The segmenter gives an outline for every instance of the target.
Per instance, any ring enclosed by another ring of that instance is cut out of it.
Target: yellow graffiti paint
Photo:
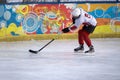
[[[15,23],[12,23],[8,26],[6,34],[9,35],[12,33],[10,32],[16,32],[17,31],[17,27]]]
[[[78,7],[82,7],[84,10],[88,11],[92,11],[97,9],[95,8],[100,8],[106,10],[110,7],[112,6],[116,6],[116,4],[78,4],[77,8]]]
[[[2,37],[6,36],[6,32],[7,28],[5,27],[4,27],[0,29],[0,37]]]
[[[113,33],[113,32],[110,27],[110,25],[104,25],[100,26],[97,26],[94,32],[96,34],[102,34],[109,33]]]
[[[22,27],[23,26],[19,26],[15,32],[16,34],[23,35],[27,35],[24,31]]]
[[[20,5],[19,7],[20,13],[24,15],[28,14],[29,10],[29,6],[27,5]]]

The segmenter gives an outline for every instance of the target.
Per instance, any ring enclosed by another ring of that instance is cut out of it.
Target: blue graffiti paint
[[[23,26],[22,24],[24,30],[29,33],[31,33],[36,32],[39,27],[38,24],[38,18],[36,14],[34,13],[30,13],[24,18],[23,22]]]
[[[35,20],[32,18],[28,18],[27,23],[28,27],[33,27],[35,23]]]
[[[96,18],[110,18],[111,19],[115,17],[120,17],[120,15],[119,8],[116,6],[112,6],[110,7],[106,10],[104,11],[101,9],[97,9],[91,12],[88,12]],[[96,16],[96,14],[97,14],[97,15]]]
[[[0,17],[2,17],[4,13],[5,9],[4,11],[4,5],[0,5]]]
[[[24,17],[22,14],[17,14],[16,17],[16,21],[21,23],[23,21]]]
[[[4,16],[5,21],[6,20],[10,20],[11,16],[11,12],[9,11],[5,11]]]

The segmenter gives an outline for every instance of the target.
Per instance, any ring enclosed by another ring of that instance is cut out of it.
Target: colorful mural
[[[72,9],[76,8],[77,7],[81,7],[91,14],[96,18],[98,22],[98,26],[95,32],[96,33],[105,32],[103,31],[107,29],[107,32],[120,32],[120,4],[90,4],[86,3],[88,4],[53,4],[35,4],[17,5],[0,5],[1,12],[0,13],[0,36],[4,37],[5,36],[16,36],[25,35],[42,34],[55,34],[59,33],[59,31],[65,27],[68,27],[71,23],[72,22],[71,17],[71,13]]]

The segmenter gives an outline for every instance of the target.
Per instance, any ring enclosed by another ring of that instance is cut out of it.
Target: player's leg
[[[89,37],[90,33],[92,33],[93,32],[95,28],[92,26],[84,26],[83,31],[83,37],[85,42],[89,48],[90,49],[84,52],[87,53],[91,53],[95,51],[90,38]]]
[[[83,34],[82,36],[83,32],[84,31],[80,30],[78,32],[78,38],[79,46],[73,50],[76,52],[79,52],[77,51],[82,52],[84,49],[84,45]]]

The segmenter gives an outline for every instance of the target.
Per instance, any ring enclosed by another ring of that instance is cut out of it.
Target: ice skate
[[[91,46],[90,45],[89,50],[85,51],[85,53],[91,53],[95,52],[94,48],[95,47]]]
[[[73,50],[75,51],[73,52],[83,52],[84,48],[83,45],[81,45]]]

